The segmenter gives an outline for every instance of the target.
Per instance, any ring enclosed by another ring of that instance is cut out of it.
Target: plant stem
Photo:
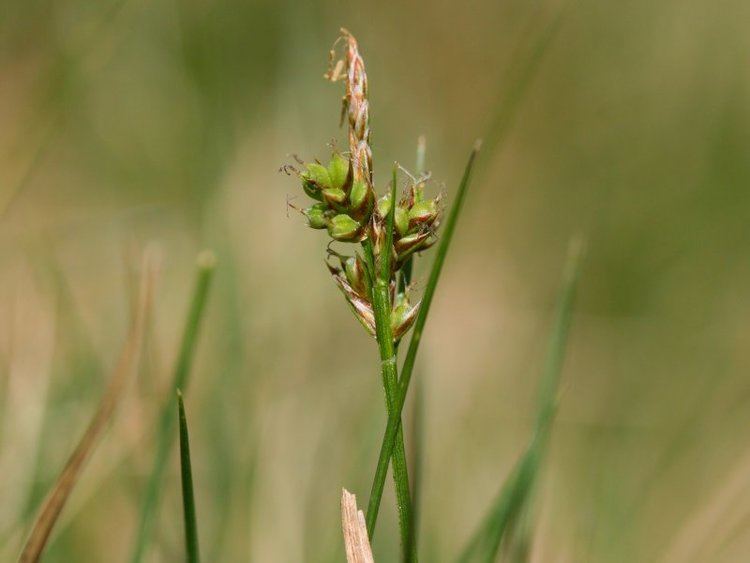
[[[183,400],[182,393],[177,390],[180,455],[181,478],[185,535],[187,563],[200,563],[196,513],[194,495],[190,450],[188,429]]]
[[[376,273],[372,291],[373,305],[376,327],[376,335],[380,354],[383,383],[385,391],[388,416],[392,414],[398,383],[396,351],[390,322],[391,312],[390,294],[391,268],[391,258],[396,200],[396,176],[397,166],[394,165],[391,192],[391,206],[388,217],[384,244],[379,253],[379,268],[371,263],[370,270]],[[413,562],[417,560],[416,553],[412,545],[412,511],[407,464],[402,430],[397,435],[397,444],[393,452],[393,473],[396,491],[403,560]],[[374,500],[371,496],[368,507],[367,518],[368,534],[372,542],[378,510],[369,508],[374,505],[379,506],[380,498]],[[365,246],[365,253],[368,260],[372,260],[372,243],[368,240]],[[387,472],[388,462],[383,469],[383,479]]]
[[[469,184],[474,163],[481,144],[477,141],[470,155],[457,195],[446,224],[415,323],[414,330],[402,369],[401,379],[399,380],[395,395],[394,407],[390,412],[373,481],[367,515],[368,531],[372,534],[382,496],[389,461],[396,445],[402,442],[401,417],[419,345],[435,290],[465,196]]]
[[[397,363],[390,325],[390,311],[388,287],[378,280],[375,286],[373,294],[377,336],[380,354],[383,383],[385,391],[389,419],[394,409],[394,400],[398,384]],[[404,561],[416,561],[416,553],[411,553],[410,544],[412,521],[412,512],[408,473],[403,435],[400,424],[393,455],[393,475],[395,483],[403,555]],[[375,499],[371,497],[368,509],[367,528],[371,541],[373,537],[378,511],[369,509]],[[387,473],[388,463],[386,462],[383,473]]]
[[[137,563],[142,561],[151,533],[156,516],[160,497],[161,485],[169,453],[173,440],[175,418],[172,410],[174,406],[172,398],[177,389],[186,389],[198,334],[215,266],[215,259],[212,253],[203,253],[198,257],[196,280],[190,308],[184,329],[181,345],[172,380],[169,396],[161,410],[157,428],[157,450],[144,497],[135,545],[131,561]]]

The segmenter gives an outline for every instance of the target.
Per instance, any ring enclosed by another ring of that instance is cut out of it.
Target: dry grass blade
[[[84,434],[76,447],[44,502],[19,559],[20,563],[33,563],[39,560],[55,524],[80,475],[85,463],[92,453],[108,422],[111,418],[119,402],[125,388],[138,363],[146,321],[152,297],[154,270],[150,253],[144,254],[137,307],[134,313],[130,329],[119,359],[99,406]]]
[[[356,500],[356,496],[343,488],[341,503],[342,523],[342,527],[347,558],[347,563],[374,563],[372,552],[368,537],[364,513],[357,508]]]

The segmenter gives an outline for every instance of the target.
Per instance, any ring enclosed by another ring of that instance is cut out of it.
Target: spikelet
[[[308,207],[300,210],[311,228],[325,230],[333,241],[358,244],[369,239],[378,262],[387,251],[391,257],[391,326],[396,342],[406,334],[414,322],[419,305],[410,304],[408,287],[396,295],[396,281],[405,262],[414,254],[427,249],[436,242],[441,212],[440,196],[430,199],[424,198],[425,178],[413,178],[410,174],[406,189],[398,201],[392,203],[390,193],[377,200],[373,180],[372,150],[370,144],[370,122],[367,74],[357,41],[351,33],[343,29],[330,54],[329,70],[324,77],[333,82],[345,80],[345,92],[342,103],[342,122],[346,120],[348,132],[348,153],[334,151],[326,164],[316,161],[303,164],[302,171],[288,165],[281,168],[288,173],[295,173],[300,178],[303,190],[314,202]],[[329,257],[338,258],[338,266],[327,262],[330,273],[358,320],[370,334],[375,335],[375,323],[371,292],[373,277],[361,256],[355,252],[347,256],[329,250]],[[394,212],[395,224],[391,248],[385,248],[386,219],[392,205],[397,205]],[[336,47],[343,43],[343,57],[337,60]]]

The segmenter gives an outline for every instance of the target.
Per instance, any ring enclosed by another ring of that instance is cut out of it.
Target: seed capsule
[[[314,229],[323,229],[327,227],[327,222],[326,212],[328,208],[325,203],[318,203],[304,210],[303,213],[306,216],[309,226]]]
[[[396,297],[391,314],[391,327],[393,335],[395,341],[398,341],[409,329],[415,320],[419,305],[411,306],[408,300],[407,295],[402,293]]]
[[[304,192],[310,197],[315,200],[322,201],[323,197],[320,189],[312,180],[306,179],[303,175],[302,179],[302,183]]]
[[[321,189],[331,187],[331,180],[327,169],[323,166],[317,163],[309,163],[307,166],[307,172],[302,174],[303,179],[309,180],[317,185]]]
[[[364,263],[359,255],[355,253],[355,256],[346,258],[343,264],[346,277],[353,290],[361,296],[366,298],[369,294],[369,284],[367,274],[365,268]]]
[[[390,211],[391,200],[390,193],[387,194],[380,198],[377,203],[377,208],[378,214],[382,217],[386,217]]]
[[[324,201],[333,207],[338,207],[342,205],[346,199],[346,195],[343,190],[335,188],[328,188],[322,190],[322,194]]]
[[[333,156],[328,166],[328,173],[330,180],[330,186],[335,189],[343,189],[349,172],[349,161],[336,152]]]
[[[337,285],[345,297],[355,316],[370,335],[375,336],[375,320],[373,308],[368,298],[358,294],[350,284],[345,274],[339,269],[328,264],[328,268]]]
[[[400,262],[413,253],[427,248],[433,244],[435,240],[431,231],[423,231],[407,235],[394,243],[394,247],[399,261]]]
[[[415,203],[408,212],[409,227],[412,228],[422,224],[429,225],[434,222],[438,215],[438,208],[435,200],[427,200],[425,201]]]
[[[365,222],[369,217],[372,211],[374,200],[374,193],[370,186],[365,181],[356,181],[353,185],[349,197],[350,202],[349,211],[351,215]]]
[[[397,205],[394,215],[394,223],[397,231],[400,236],[405,236],[409,229],[409,217],[410,213],[406,209],[400,205]]]
[[[336,240],[345,242],[357,240],[361,234],[362,225],[346,214],[340,214],[333,217],[327,224],[329,235]]]

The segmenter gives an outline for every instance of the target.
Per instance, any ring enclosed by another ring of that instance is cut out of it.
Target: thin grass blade
[[[534,433],[529,446],[505,482],[494,504],[459,559],[460,563],[475,561],[495,562],[501,542],[510,526],[521,513],[537,478],[540,461],[546,450],[557,406],[557,395],[571,321],[576,288],[579,275],[582,250],[582,240],[576,237],[570,244],[554,325],[552,330],[539,393],[537,414]]]
[[[169,399],[162,407],[157,428],[156,453],[144,495],[137,534],[131,562],[140,563],[144,556],[156,516],[160,498],[162,480],[173,439],[175,418],[172,410],[174,406],[172,398],[178,389],[187,389],[197,340],[215,267],[215,256],[209,252],[204,252],[198,257],[195,285],[187,318],[184,328],[182,340],[172,379]]]
[[[188,428],[182,394],[179,388],[177,392],[179,433],[181,478],[186,549],[187,563],[200,563],[197,521],[194,495],[190,449]]]
[[[138,366],[146,322],[152,299],[154,279],[154,268],[148,250],[144,255],[140,283],[139,296],[130,329],[119,359],[97,410],[78,444],[68,460],[43,505],[35,521],[19,559],[20,563],[33,563],[38,562],[46,546],[54,526],[81,474],[85,463],[92,454],[108,423],[111,419],[131,378]]]
[[[394,408],[390,411],[371,490],[367,513],[368,532],[372,536],[382,497],[389,461],[393,452],[397,437],[401,434],[401,417],[414,364],[429,310],[451,240],[465,199],[476,157],[482,143],[478,140],[471,153],[452,208],[444,227],[444,229],[415,323],[412,336],[402,370],[394,402]]]

